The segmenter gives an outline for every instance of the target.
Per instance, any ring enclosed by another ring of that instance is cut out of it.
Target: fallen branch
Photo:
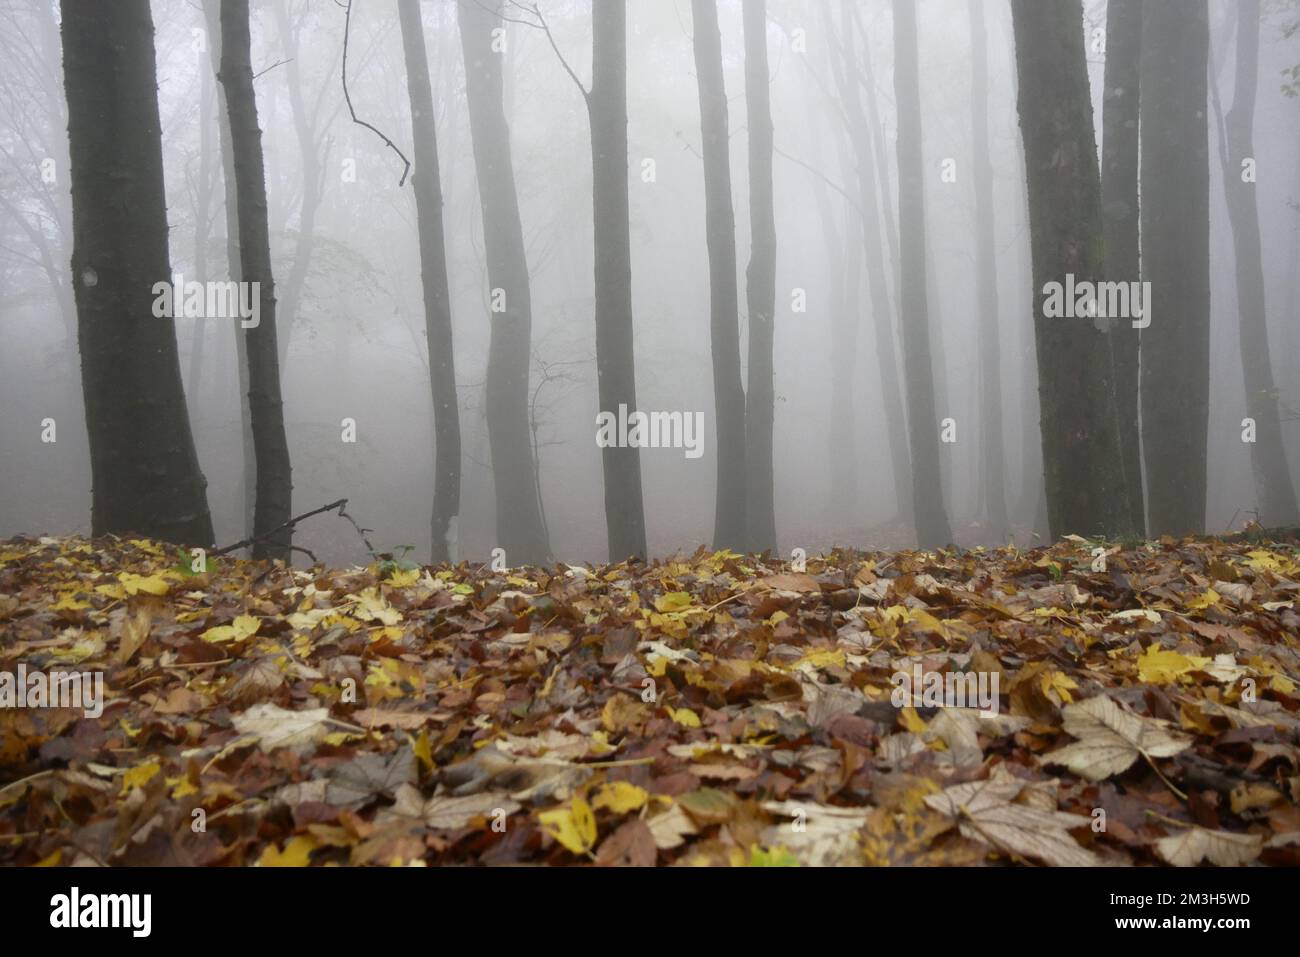
[[[343,510],[349,500],[345,498],[294,517],[283,523],[279,526],[261,535],[256,535],[227,546],[211,551],[207,554],[213,556],[222,555],[272,538],[284,530],[293,528],[301,521],[312,516],[337,509],[340,515],[346,516]],[[306,549],[297,549],[306,553]],[[316,560],[314,554],[311,559]]]

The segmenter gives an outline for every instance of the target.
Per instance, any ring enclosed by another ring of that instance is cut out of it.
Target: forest
[[[0,0],[0,865],[588,864],[592,865],[1300,865],[1300,1],[1256,0]]]

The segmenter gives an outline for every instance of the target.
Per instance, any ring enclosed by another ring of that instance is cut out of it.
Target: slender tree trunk
[[[243,330],[238,322],[229,322],[230,342],[234,356],[239,397],[242,464],[241,479],[237,490],[237,512],[241,517],[242,538],[253,536],[256,480],[256,456],[253,439],[251,410],[249,404],[249,387],[247,354],[243,346]],[[221,164],[225,196],[227,271],[230,281],[241,281],[238,210],[238,200],[235,181],[234,158],[225,90],[219,82],[216,86],[217,108],[217,122],[221,151]],[[201,0],[207,29],[210,64],[214,76],[220,72],[221,51],[220,0]]]
[[[915,9],[904,2],[894,7],[895,93],[898,110],[899,223],[901,277],[899,293],[912,472],[912,496],[918,543],[923,549],[948,545],[952,539],[941,484],[938,425],[936,417],[925,268],[926,240],[918,60]]]
[[[728,111],[722,71],[721,40],[718,24],[716,0],[692,0],[694,47],[701,120],[706,209],[706,232],[710,278],[711,334],[717,453],[714,548],[743,549],[747,546],[746,400],[741,371],[738,319],[737,261],[730,172]]]
[[[264,166],[251,62],[251,44],[248,0],[222,0],[220,16],[222,44],[220,80],[225,91],[231,137],[238,216],[241,275],[243,283],[257,283],[261,314],[257,325],[242,329],[248,368],[248,394],[256,467],[254,535],[267,537],[253,546],[253,558],[289,559],[292,529],[270,534],[291,517],[292,497],[291,467],[285,430],[276,339],[276,303],[271,261]]]
[[[775,222],[773,186],[773,129],[770,103],[767,40],[766,0],[751,0],[743,5],[749,169],[751,256],[745,277],[749,318],[748,361],[748,388],[745,429],[748,532],[749,550],[776,552],[773,451],[775,406],[774,373],[775,265],[777,236]]]
[[[1065,283],[1069,273],[1078,281],[1096,281],[1101,277],[1103,244],[1100,181],[1084,47],[1082,8],[1079,0],[1013,0],[1020,124],[1024,140],[1035,292],[1035,337],[1038,366],[1042,450],[1049,526],[1053,539],[1066,534],[1128,534],[1130,513],[1121,474],[1119,437],[1116,424],[1110,338],[1093,319],[1045,316],[1046,284]]]
[[[973,181],[975,201],[977,305],[980,313],[980,484],[983,514],[995,539],[1003,542],[1011,534],[1006,502],[1005,448],[1001,393],[1002,377],[994,213],[993,172],[988,133],[988,87],[987,34],[982,0],[968,0],[972,32],[972,85],[971,90]]]
[[[1139,0],[1109,0],[1106,17],[1106,53],[1104,71],[1102,158],[1102,202],[1106,276],[1113,282],[1134,282],[1141,279],[1139,239],[1140,215],[1138,185],[1142,8]],[[1141,536],[1146,529],[1139,418],[1139,332],[1130,321],[1120,321],[1109,330],[1115,377],[1115,401],[1121,445],[1121,468],[1130,508],[1129,524]]]
[[[280,314],[283,318],[278,344],[279,358],[282,368],[286,362],[294,325],[301,307],[302,293],[309,270],[315,243],[315,223],[322,196],[323,181],[320,154],[313,127],[303,97],[299,64],[299,39],[289,20],[286,0],[277,0],[273,7],[284,50],[290,105],[300,154],[302,195],[293,263],[284,286]]]
[[[211,232],[211,209],[214,190],[213,136],[213,72],[200,67],[201,78],[199,111],[200,143],[199,171],[197,176],[194,240],[194,280],[202,282],[209,280],[208,257],[208,243]],[[197,420],[203,407],[200,387],[208,323],[199,319],[193,326],[188,387],[190,397],[195,401],[196,409],[193,418]]]
[[[213,528],[185,402],[173,320],[154,316],[155,284],[171,282],[152,18],[147,0],[123,0],[110,4],[64,0],[61,4],[64,75],[67,96],[73,215],[72,275],[74,280],[84,400],[92,470],[92,534],[138,534],[184,544],[207,546],[213,542]]]
[[[1236,72],[1232,105],[1227,113],[1220,153],[1226,197],[1234,244],[1240,345],[1248,417],[1255,421],[1255,441],[1249,447],[1259,508],[1258,521],[1267,527],[1300,525],[1300,515],[1282,436],[1277,394],[1271,363],[1259,219],[1254,175],[1248,175],[1242,164],[1257,157],[1252,140],[1258,81],[1260,0],[1239,0],[1237,10]],[[1216,88],[1215,107],[1220,110]]]
[[[435,425],[435,472],[431,553],[433,562],[458,561],[458,523],[461,477],[461,443],[453,348],[453,338],[442,211],[443,199],[441,190],[432,94],[419,0],[399,0],[398,6],[411,111],[414,148],[413,186],[415,191],[432,397]]]
[[[460,0],[458,6],[459,28],[466,75],[466,89],[479,193],[492,309],[488,317],[491,333],[486,382],[486,415],[496,499],[497,540],[512,563],[543,563],[551,556],[539,506],[538,480],[531,448],[528,414],[531,326],[530,281],[512,162],[509,129],[503,105],[503,51],[493,50],[493,28],[504,27],[500,2],[483,4],[478,0]]]
[[[631,277],[629,197],[627,171],[626,0],[604,0],[593,5],[593,73],[591,90],[586,96],[591,130],[595,264],[595,315],[599,409],[617,416],[621,405],[630,413],[636,410],[636,400]],[[609,446],[602,449],[609,559],[614,562],[647,555],[639,448]]]
[[[1143,447],[1148,496],[1149,530],[1152,535],[1202,533],[1205,527],[1209,378],[1209,259],[1207,78],[1208,28],[1206,0],[1145,0],[1141,65],[1141,254],[1143,279],[1151,281],[1150,326],[1142,332],[1140,364]]]
[[[882,243],[880,209],[877,198],[877,181],[888,182],[888,169],[873,160],[871,132],[858,90],[858,71],[851,22],[851,7],[847,0],[841,6],[841,37],[843,57],[834,59],[836,82],[846,111],[848,128],[857,164],[862,242],[880,375],[881,398],[889,444],[893,481],[900,517],[911,511],[912,495],[907,428],[908,415],[904,407],[894,326],[894,312],[890,303]],[[826,13],[827,30],[833,29],[830,16]]]

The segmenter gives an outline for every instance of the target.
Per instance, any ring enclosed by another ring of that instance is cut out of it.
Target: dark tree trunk
[[[909,3],[900,3],[894,7],[895,92],[898,109],[898,133],[900,276],[899,296],[912,468],[912,499],[918,543],[922,548],[942,547],[952,542],[941,482],[939,451],[939,425],[935,412],[935,396],[931,354],[926,279],[925,208],[923,190],[924,167],[921,146],[919,78],[915,10]]]
[[[1151,325],[1142,331],[1140,364],[1143,447],[1148,497],[1149,532],[1153,535],[1203,533],[1206,505],[1209,371],[1208,101],[1207,96],[1208,28],[1206,0],[1145,0],[1141,68],[1141,254],[1143,278],[1152,282]]]
[[[442,210],[443,202],[441,190],[432,95],[419,0],[399,0],[398,6],[411,111],[414,148],[413,188],[415,192],[435,431],[435,475],[431,538],[431,560],[435,563],[458,560],[458,522],[461,476],[461,443],[453,348],[453,339]]]
[[[256,468],[254,535],[261,538],[252,548],[253,558],[290,558],[291,529],[269,534],[291,518],[292,496],[291,468],[285,429],[276,338],[276,303],[271,263],[264,165],[252,70],[248,0],[222,0],[220,16],[222,44],[220,77],[227,103],[234,167],[242,282],[259,284],[260,322],[242,330],[248,368],[248,395]]]
[[[1011,532],[1006,503],[1005,448],[1001,394],[1002,377],[994,213],[993,172],[988,133],[988,85],[987,34],[982,0],[969,0],[972,35],[972,82],[971,93],[973,180],[975,200],[977,304],[980,316],[980,486],[983,511],[991,532],[999,542],[1006,540]]]
[[[716,0],[692,0],[694,50],[700,108],[705,191],[706,232],[710,283],[710,323],[715,409],[715,441],[717,452],[714,547],[744,550],[749,541],[746,532],[746,400],[741,371],[738,320],[737,262],[730,172],[728,108],[723,80],[721,46]]]
[[[531,324],[530,282],[511,155],[509,128],[503,106],[503,54],[492,50],[492,28],[504,26],[500,3],[483,5],[477,0],[459,0],[459,28],[466,75],[466,90],[483,224],[484,243],[490,290],[504,296],[503,311],[488,313],[491,335],[486,381],[486,415],[496,499],[497,540],[511,563],[543,563],[552,556],[540,513],[538,485],[531,448],[528,414]]]
[[[1258,521],[1266,527],[1300,525],[1296,497],[1282,436],[1277,394],[1271,363],[1258,207],[1253,176],[1247,182],[1241,163],[1254,156],[1253,131],[1258,80],[1260,0],[1238,0],[1237,15],[1236,72],[1232,105],[1227,114],[1221,146],[1222,171],[1235,252],[1240,347],[1246,396],[1246,415],[1255,420],[1256,434],[1250,452],[1258,502]],[[1220,109],[1215,91],[1215,107]]]
[[[848,129],[857,165],[861,234],[880,374],[881,396],[886,425],[894,486],[900,518],[911,510],[912,496],[910,472],[910,453],[907,440],[907,415],[904,407],[894,326],[894,311],[890,303],[881,238],[882,223],[877,195],[878,181],[882,189],[888,182],[888,171],[879,161],[873,161],[871,128],[858,91],[859,78],[852,27],[851,7],[847,0],[841,6],[841,37],[843,56],[834,59],[836,81],[846,112]],[[824,18],[828,31],[833,29],[828,12]]]
[[[591,131],[595,265],[595,313],[599,409],[617,416],[621,404],[631,413],[636,410],[636,401],[631,276],[629,194],[627,173],[626,0],[604,0],[593,5],[593,78],[587,101]],[[602,453],[609,559],[614,562],[647,555],[639,448],[603,447]]]
[[[229,325],[238,381],[242,459],[241,480],[237,489],[237,512],[241,517],[242,538],[253,536],[255,504],[256,464],[249,396],[247,355],[243,345],[243,328],[232,321]],[[235,183],[234,160],[225,90],[219,82],[216,87],[219,138],[220,142],[225,199],[227,267],[229,279],[238,283],[241,278],[237,193]],[[220,72],[221,45],[220,0],[201,0],[208,33],[210,62],[214,76]]]
[[[776,553],[773,447],[774,437],[774,348],[776,232],[773,187],[773,130],[770,101],[767,38],[766,0],[751,0],[743,5],[750,194],[751,256],[746,275],[746,285],[749,325],[745,444],[749,549]]]
[[[1067,273],[1082,282],[1101,279],[1103,243],[1100,181],[1085,56],[1080,0],[1013,0],[1020,124],[1024,141],[1033,257],[1035,337],[1038,366],[1042,452],[1049,527],[1053,539],[1069,533],[1118,535],[1131,533],[1126,491],[1121,474],[1119,437],[1116,425],[1110,338],[1091,318],[1054,318],[1045,316],[1043,288],[1049,282],[1065,283]]]
[[[210,514],[186,408],[173,320],[153,316],[154,284],[171,282],[152,20],[148,0],[121,0],[111,4],[66,0],[61,3],[64,72],[69,114],[73,240],[71,267],[75,288],[83,390],[92,469],[92,534],[134,534],[205,547],[214,541]]]
[[[1140,0],[1110,0],[1107,8],[1103,103],[1102,190],[1105,272],[1110,281],[1128,282],[1141,280],[1139,240],[1140,212],[1138,192],[1140,72],[1142,13]],[[1130,322],[1118,321],[1110,331],[1115,380],[1115,402],[1121,446],[1122,475],[1130,507],[1129,525],[1142,536],[1146,529],[1139,420],[1139,332]]]

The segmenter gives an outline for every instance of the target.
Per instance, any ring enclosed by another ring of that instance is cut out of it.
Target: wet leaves
[[[420,863],[787,866],[824,864],[887,865],[1294,864],[1300,862],[1300,668],[1297,548],[1289,542],[1166,541],[1130,547],[1073,539],[1044,550],[835,553],[796,570],[782,562],[722,551],[651,563],[543,568],[418,567],[384,561],[365,568],[300,570],[223,558],[194,575],[187,556],[148,540],[19,539],[0,544],[0,862],[10,864],[394,865]],[[14,678],[24,671],[104,674],[104,708],[18,707]],[[936,688],[969,690],[963,701],[899,693],[899,676],[934,676]],[[1093,548],[1105,546],[1107,570],[1094,571]]]

